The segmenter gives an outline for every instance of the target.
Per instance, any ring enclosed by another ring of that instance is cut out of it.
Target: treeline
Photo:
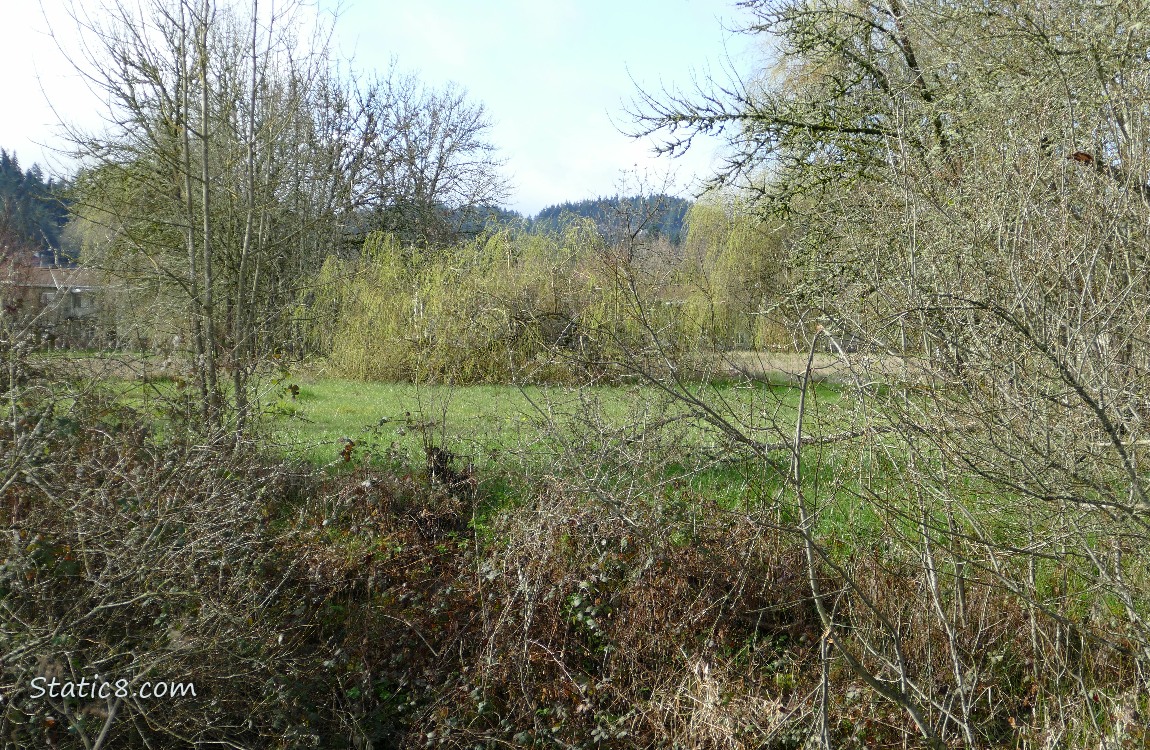
[[[471,237],[506,226],[517,226],[527,233],[559,235],[581,220],[590,220],[600,235],[609,242],[622,242],[633,236],[648,241],[664,240],[677,247],[686,239],[688,215],[694,202],[679,197],[657,194],[645,195],[598,197],[549,205],[533,216],[525,216],[519,212],[495,205],[469,207],[466,211],[446,210],[458,230],[456,237]]]
[[[26,170],[22,168],[15,153],[0,148],[0,243],[9,248],[22,247],[36,249],[59,248],[63,229],[68,220],[68,209],[64,193],[67,186],[51,177],[45,177],[39,166],[34,164]]]
[[[659,194],[648,196],[624,196],[602,197],[552,205],[543,209],[529,221],[530,230],[538,232],[560,232],[575,219],[591,219],[598,231],[610,241],[620,241],[632,234],[640,234],[649,239],[662,238],[677,246],[685,237],[687,216],[692,202],[678,197]]]

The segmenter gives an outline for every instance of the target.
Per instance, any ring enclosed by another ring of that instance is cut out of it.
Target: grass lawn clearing
[[[680,480],[728,505],[741,502],[751,485],[778,487],[777,467],[738,459],[740,449],[719,429],[699,417],[696,410],[651,385],[596,386],[590,387],[486,385],[458,386],[368,382],[308,376],[292,379],[298,389],[293,398],[289,385],[274,408],[270,427],[274,440],[290,454],[335,471],[365,463],[423,470],[430,446],[450,450],[460,467],[470,466],[478,478],[498,494],[553,476],[583,475],[587,480],[622,478],[644,473],[649,483]],[[740,383],[690,384],[689,389],[743,431],[766,443],[787,442],[793,434],[798,388],[786,384]],[[837,386],[821,383],[814,388],[815,401],[832,408],[841,396]]]

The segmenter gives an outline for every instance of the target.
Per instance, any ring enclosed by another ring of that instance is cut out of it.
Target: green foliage
[[[689,229],[683,249],[693,277],[689,301],[700,313],[710,315],[714,337],[721,347],[738,349],[788,346],[793,339],[779,311],[787,289],[788,281],[785,271],[785,232],[764,222],[746,199],[732,193],[714,192],[694,204],[688,216]]]
[[[684,284],[675,259],[649,254],[641,256],[620,247],[607,247],[589,221],[570,225],[561,237],[501,231],[485,234],[472,242],[432,252],[401,246],[393,236],[378,234],[370,237],[360,258],[350,261],[329,257],[317,276],[301,316],[309,319],[308,341],[312,349],[325,354],[340,374],[360,379],[450,382],[569,381],[620,377],[638,359],[668,362],[693,355],[712,340],[710,312],[701,306],[682,304]]]
[[[367,241],[362,257],[354,262],[328,258],[315,284],[317,316],[312,331],[312,343],[328,353],[332,364],[342,373],[357,378],[381,380],[446,380],[465,382],[509,377],[509,365],[529,351],[523,344],[518,325],[503,306],[484,305],[486,297],[508,293],[526,295],[532,290],[497,272],[502,241],[498,235],[438,254],[425,254],[413,248],[402,248],[392,236],[375,234]]]

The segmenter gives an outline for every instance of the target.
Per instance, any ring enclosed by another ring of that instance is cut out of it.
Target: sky
[[[319,0],[315,11],[323,19],[338,8],[333,43],[358,71],[386,71],[392,62],[435,88],[453,82],[466,89],[472,99],[483,103],[494,124],[490,134],[513,187],[507,206],[529,215],[558,202],[633,192],[671,180],[671,191],[690,198],[699,179],[708,175],[717,162],[718,142],[702,142],[681,159],[654,158],[649,141],[634,141],[623,133],[633,124],[626,110],[639,88],[691,88],[693,79],[752,71],[758,61],[752,39],[729,31],[747,20],[730,0]],[[73,165],[57,152],[63,147],[61,120],[86,129],[98,128],[103,107],[57,47],[74,52],[82,42],[77,27],[64,11],[65,0],[0,0],[0,27],[7,30],[0,52],[2,107],[0,111],[0,147],[15,152],[25,167],[37,161],[50,173],[67,174]],[[86,9],[92,2],[77,0]]]

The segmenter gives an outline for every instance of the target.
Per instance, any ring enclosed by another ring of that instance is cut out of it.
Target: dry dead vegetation
[[[822,740],[839,747],[969,746],[1135,746],[1145,741],[1137,643],[1114,627],[1113,607],[1070,557],[1039,570],[1049,597],[1022,590],[1034,557],[990,556],[978,540],[939,540],[968,567],[959,576],[941,560],[924,566],[922,534],[893,514],[908,507],[885,497],[871,503],[890,512],[884,536],[834,529],[817,540],[825,557],[808,566],[802,530],[767,502],[731,510],[681,480],[629,495],[552,478],[541,481],[526,502],[474,523],[483,491],[470,482],[362,468],[339,476],[323,476],[274,460],[253,443],[211,438],[185,425],[165,427],[101,394],[27,369],[19,348],[8,350],[0,592],[4,706],[0,727],[5,746],[73,748],[238,747],[608,747],[787,748]],[[195,682],[197,696],[166,700],[37,699],[29,688],[36,675],[76,680],[95,677]],[[822,622],[812,592],[811,575],[833,622]],[[902,699],[921,713],[934,737],[926,739]],[[867,682],[869,676],[898,698],[893,701]]]

